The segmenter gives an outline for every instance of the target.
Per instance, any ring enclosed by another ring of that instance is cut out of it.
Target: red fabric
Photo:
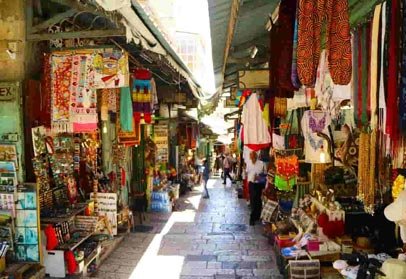
[[[150,113],[144,113],[144,119],[145,123],[149,123],[148,124],[152,122],[152,114]]]
[[[247,200],[248,202],[249,200],[249,194],[248,179],[244,179],[243,182],[243,198]]]
[[[44,232],[46,236],[47,241],[46,248],[48,250],[53,250],[59,245],[55,230],[52,225],[48,225],[44,230]]]
[[[66,251],[65,254],[65,258],[67,265],[67,270],[69,275],[71,275],[75,273],[77,269],[78,266],[76,261],[75,258],[74,253],[71,251]]]
[[[150,80],[152,77],[152,75],[150,71],[146,69],[137,69],[133,71],[134,73],[134,77],[135,79],[144,80]]]
[[[123,188],[126,184],[126,173],[124,169],[125,168],[121,168],[121,186],[123,186]]]
[[[362,42],[361,44],[362,39],[361,32],[362,32],[362,28],[359,28],[360,39],[358,41],[358,69],[356,69],[358,72],[358,111],[356,112],[358,116],[357,118],[359,121],[359,123],[356,123],[358,127],[361,127],[362,107],[362,51],[364,51],[362,48]]]
[[[389,135],[395,147],[398,140],[399,135],[399,131],[398,108],[397,102],[399,94],[398,87],[398,77],[399,69],[398,65],[399,59],[399,47],[400,43],[399,36],[400,32],[398,31],[400,24],[399,13],[400,9],[399,0],[391,0],[390,23],[389,43],[388,52],[388,73],[387,90],[388,94],[387,101],[387,107],[389,108],[387,112],[387,116],[386,131]]]
[[[262,149],[268,148],[270,145],[270,143],[266,143],[264,144],[245,144],[247,147],[254,151],[260,151]]]

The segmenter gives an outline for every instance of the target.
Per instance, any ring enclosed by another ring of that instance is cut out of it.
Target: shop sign
[[[169,158],[169,151],[168,130],[168,125],[166,124],[158,124],[154,126],[154,141],[157,147],[157,152],[156,157],[157,155],[157,160],[163,162],[167,162]]]
[[[103,193],[97,192],[99,193],[91,193],[89,198],[97,204],[97,211],[95,208],[95,213],[99,216],[105,216],[109,222],[109,226],[106,226],[110,228],[113,235],[117,235],[118,231],[117,222],[117,194],[115,193]]]
[[[238,85],[239,89],[255,89],[268,88],[269,86],[269,78],[270,74],[268,69],[265,69],[261,70],[249,70],[239,71],[238,74]]]
[[[11,101],[15,100],[18,93],[18,83],[16,82],[0,82],[0,101]]]

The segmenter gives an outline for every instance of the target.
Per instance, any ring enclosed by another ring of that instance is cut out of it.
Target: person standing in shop
[[[262,192],[265,186],[263,183],[259,183],[259,175],[264,172],[264,164],[258,159],[258,155],[254,150],[250,154],[250,161],[247,165],[246,169],[249,191],[250,205],[251,209],[250,220],[249,222],[251,226],[254,226],[256,221],[259,221],[262,209],[262,202],[261,200]]]
[[[233,158],[230,156],[228,152],[225,155],[223,162],[223,170],[224,180],[223,184],[226,185],[227,177],[231,180],[232,183],[234,183],[232,178],[230,174],[232,169],[233,162]]]
[[[207,158],[203,160],[203,168],[204,166],[203,173],[204,186],[205,196],[204,194],[203,198],[208,199],[209,197],[208,189],[207,188],[207,184],[210,177],[210,168],[209,161]]]

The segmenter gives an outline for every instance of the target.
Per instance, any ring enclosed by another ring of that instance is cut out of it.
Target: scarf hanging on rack
[[[288,97],[293,96],[293,91],[299,89],[292,84],[291,73],[292,67],[293,45],[294,30],[297,2],[297,0],[282,0],[280,6],[279,10],[278,25],[278,41],[273,43],[280,44],[280,51],[278,61],[278,65],[275,72],[272,73],[277,75],[276,80],[276,87],[287,91],[285,95],[281,94],[280,97]]]
[[[295,24],[294,27],[293,46],[292,63],[291,76],[291,80],[294,87],[299,88],[301,87],[301,84],[298,76],[297,67],[297,54],[298,34],[298,25],[297,14],[298,12],[296,8]]]
[[[298,13],[298,35],[297,58],[297,65],[300,82],[309,87],[313,87],[316,80],[316,73],[320,57],[321,47],[321,31],[324,25],[327,24],[327,44],[329,68],[333,82],[339,85],[346,85],[351,81],[352,69],[351,41],[349,20],[348,7],[348,0],[299,0]]]
[[[42,58],[42,71],[40,89],[40,96],[39,101],[40,99],[39,116],[39,124],[43,125],[48,128],[51,127],[51,96],[52,86],[51,75],[52,71],[51,62],[51,58],[50,54],[45,54]]]
[[[403,20],[402,25],[403,23],[402,30],[402,52],[401,75],[401,92],[399,100],[399,104],[400,124],[400,130],[404,135],[406,132],[406,0],[403,0],[402,19]]]
[[[359,28],[354,31],[353,40],[353,91],[353,95],[354,115],[354,122],[356,126],[359,126],[359,120],[358,113],[359,105],[358,96],[359,86],[358,65],[359,61],[358,56],[360,36]]]
[[[138,69],[134,71],[132,90],[133,109],[134,117],[134,121],[138,124],[141,120],[141,114],[144,114],[144,119],[146,123],[151,123],[152,119],[152,100],[153,102],[152,93],[152,87],[151,80],[152,76],[150,71],[145,69]]]
[[[378,57],[379,43],[379,35],[380,25],[381,9],[382,5],[380,4],[375,7],[375,9],[372,24],[371,52],[370,67],[371,70],[370,75],[370,92],[371,122],[371,129],[374,130],[377,128],[378,120],[378,87],[378,69],[379,61],[378,63],[379,55]]]
[[[393,144],[392,150],[396,149],[398,138],[399,140],[399,124],[398,117],[399,117],[397,100],[399,96],[398,89],[398,77],[399,45],[400,45],[399,30],[400,23],[399,17],[399,13],[400,9],[399,0],[391,0],[390,17],[390,30],[389,34],[388,57],[388,74],[387,91],[388,95],[387,100],[387,105],[390,109],[387,113],[386,133],[387,131]]]
[[[97,108],[97,97],[96,90],[94,89],[94,73],[92,69],[92,56],[88,55],[74,55],[72,58],[72,78],[71,83],[70,106],[70,121],[73,127],[73,132],[77,133],[86,132],[94,132],[97,128],[98,119]]]
[[[62,132],[68,132],[72,130],[72,127],[70,127],[69,117],[70,89],[71,80],[72,60],[72,56],[63,56],[51,55],[52,81],[51,87],[52,101],[52,130],[57,133]]]
[[[361,65],[360,69],[361,85],[361,122],[361,126],[365,128],[369,126],[368,119],[368,72],[369,72],[368,68],[369,64],[368,59],[368,51],[369,47],[368,40],[368,24],[365,24],[362,28],[362,36],[360,54],[361,52]]]

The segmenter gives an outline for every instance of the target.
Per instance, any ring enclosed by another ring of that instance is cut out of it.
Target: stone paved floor
[[[266,238],[262,236],[262,225],[257,225],[253,227],[248,226],[248,210],[244,200],[238,200],[234,188],[225,188],[219,179],[210,179],[209,184],[210,199],[206,200],[201,198],[201,189],[197,189],[178,201],[178,210],[170,214],[152,214],[148,216],[147,224],[153,226],[153,230],[147,233],[132,233],[124,240],[116,251],[104,262],[95,276],[99,278],[113,278],[152,279],[156,278],[169,279],[175,278],[188,279],[228,279],[281,278],[277,270],[273,252]]]

